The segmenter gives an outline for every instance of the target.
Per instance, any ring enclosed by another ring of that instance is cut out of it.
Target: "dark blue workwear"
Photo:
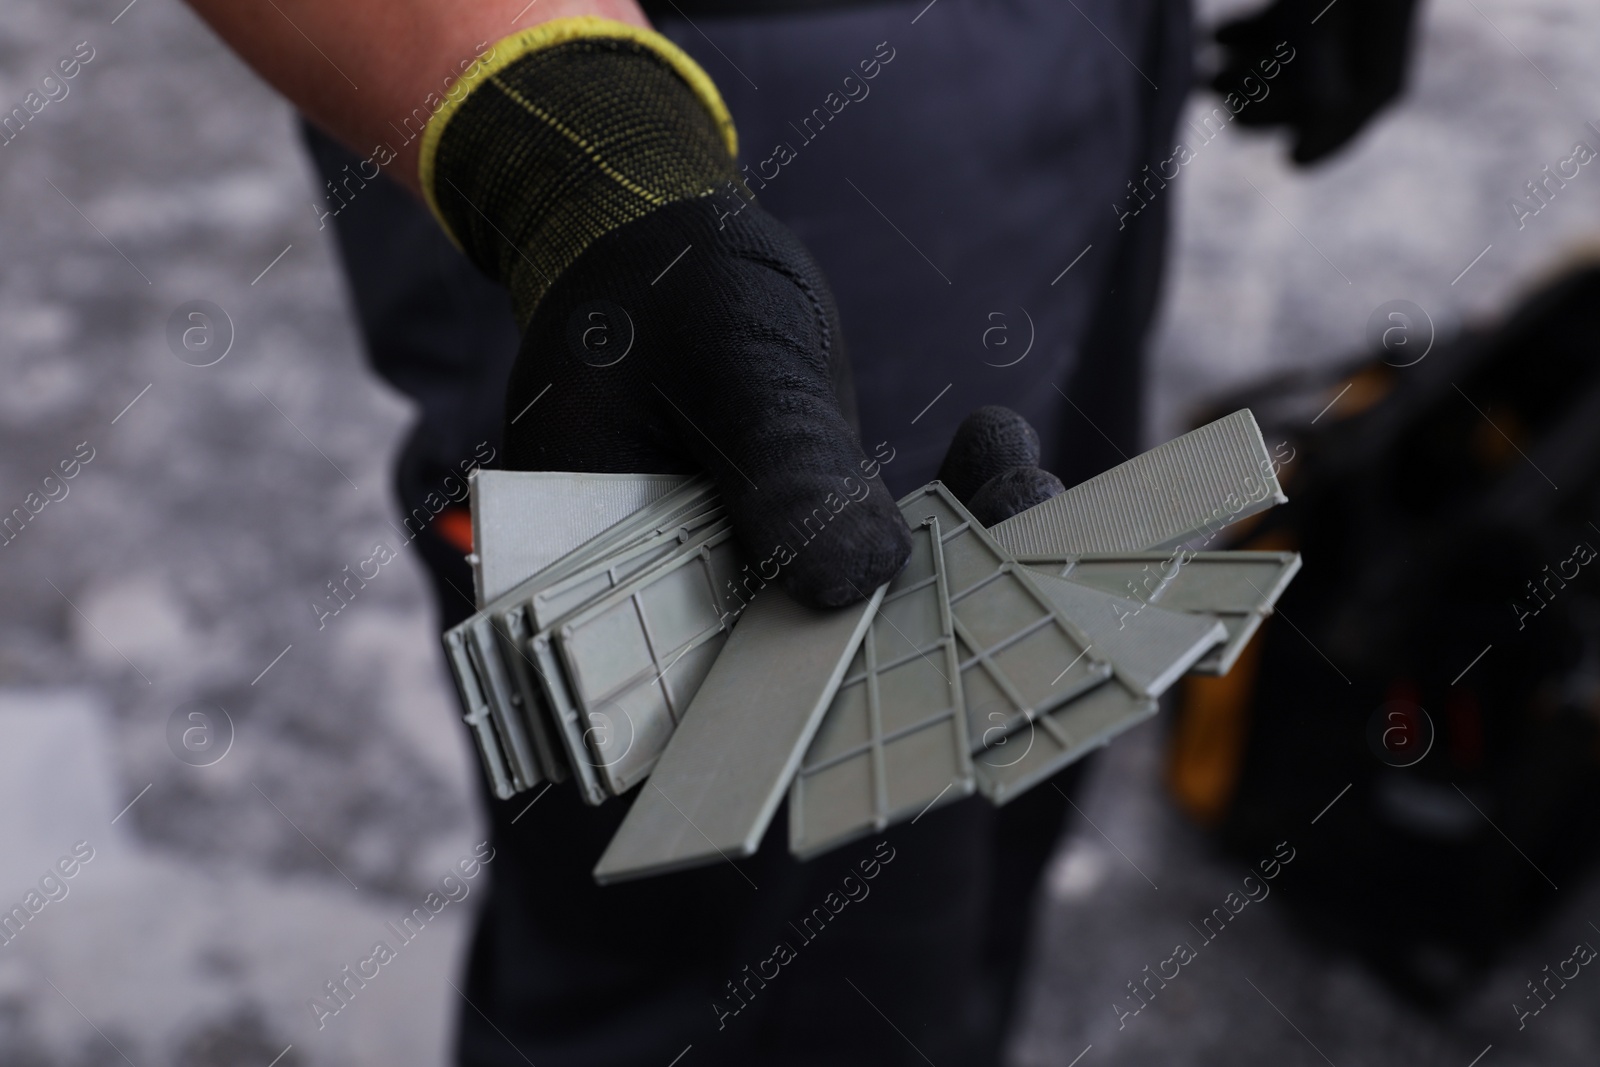
[[[955,427],[976,406],[1001,403],[1039,428],[1046,464],[1070,485],[1137,452],[1141,351],[1156,300],[1171,187],[1126,217],[1128,183],[1171,154],[1173,131],[1190,79],[1188,9],[1181,0],[936,0],[726,17],[681,3],[657,24],[717,80],[737,124],[750,189],[806,243],[831,282],[852,356],[865,450],[893,449],[882,476],[897,495],[932,478]],[[755,858],[602,889],[588,875],[628,802],[587,808],[570,788],[553,788],[537,804],[487,799],[497,860],[464,982],[458,1055],[465,1067],[667,1064],[691,1045],[680,1064],[995,1064],[1023,962],[1035,884],[1062,825],[1065,781],[997,810],[975,797],[803,865],[788,856],[783,812]],[[332,217],[373,367],[420,405],[420,419],[399,460],[398,495],[408,513],[483,440],[499,443],[505,382],[520,341],[507,298],[459,255],[416,200],[381,178]],[[431,569],[445,626],[470,613],[471,578],[459,552],[430,527],[417,541]],[[318,167],[331,178],[355,157],[308,130]]]

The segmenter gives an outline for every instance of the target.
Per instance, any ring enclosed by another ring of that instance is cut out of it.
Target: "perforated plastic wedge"
[[[546,781],[565,781],[571,772],[545,703],[543,678],[525,643],[535,630],[529,609],[531,597],[548,585],[614,550],[666,532],[677,519],[715,508],[714,493],[705,479],[689,479],[582,544],[569,543],[582,529],[550,533],[555,539],[541,552],[563,552],[555,562],[522,581],[444,635],[443,641],[462,706],[497,796],[503,799]],[[533,487],[552,484],[535,479],[511,490],[526,507]],[[661,476],[639,476],[647,482]]]
[[[995,804],[1004,804],[1036,786],[1121,733],[1156,714],[1158,702],[1141,696],[1117,679],[1080,696],[974,755],[973,767],[979,790]]]
[[[1301,566],[1300,555],[1292,552],[1225,551],[1098,554],[1031,565],[1077,582],[1174,611],[1198,613],[1218,617],[1227,629],[1226,640],[1190,668],[1196,673],[1225,675]]]
[[[973,780],[953,621],[943,570],[938,520],[931,519],[913,528],[913,551],[905,568],[891,584],[797,773],[789,798],[791,851],[804,859],[973,792]]]
[[[1025,568],[1013,562],[942,484],[934,481],[903,500],[904,513],[914,527],[930,517],[938,521],[971,744],[975,751],[1077,695],[1104,682],[1112,674],[1108,662],[1089,648],[1090,640],[1046,598]]]
[[[607,795],[621,795],[648,776],[716,659],[743,604],[728,591],[741,566],[729,527],[720,521],[680,548],[669,559],[641,573],[535,636],[531,645],[540,663],[553,662],[552,644],[571,699],[570,707],[555,706],[571,760],[588,764]]]
[[[1157,697],[1206,653],[1227,638],[1227,630],[1215,615],[1169,611],[1064,578],[1036,572],[1038,585],[1059,610],[1080,627],[1092,643],[1092,647],[1109,661],[1118,678],[1140,696]]]

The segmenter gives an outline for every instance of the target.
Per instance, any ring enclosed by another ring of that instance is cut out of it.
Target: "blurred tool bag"
[[[1423,1005],[1445,1006],[1466,991],[1498,952],[1546,917],[1594,858],[1600,833],[1600,372],[1595,339],[1600,310],[1600,268],[1590,264],[1544,286],[1498,325],[1434,343],[1432,325],[1414,304],[1374,315],[1373,349],[1361,362],[1319,375],[1284,378],[1225,400],[1223,411],[1247,405],[1257,413],[1291,502],[1239,533],[1237,547],[1301,551],[1306,573],[1281,599],[1278,615],[1225,679],[1186,678],[1171,736],[1168,786],[1181,807],[1231,853],[1247,859],[1276,842],[1290,840],[1300,853],[1283,895],[1314,937],[1353,948],[1401,992]]]

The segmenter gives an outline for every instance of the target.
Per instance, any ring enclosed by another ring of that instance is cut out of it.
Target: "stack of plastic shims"
[[[1205,551],[1223,527],[1285,500],[1254,417],[1242,410],[1148,452],[987,530],[937,481],[899,501],[913,536],[912,557],[899,576],[857,606],[828,611],[805,608],[759,578],[738,558],[728,521],[708,481],[681,477],[479,471],[472,484],[479,612],[443,638],[465,711],[497,797],[571,778],[591,805],[642,787],[594,872],[604,884],[753,854],[787,793],[791,850],[805,859],[976,792],[1002,805],[1156,712],[1157,698],[1185,672],[1225,674],[1300,566],[1297,553]]]

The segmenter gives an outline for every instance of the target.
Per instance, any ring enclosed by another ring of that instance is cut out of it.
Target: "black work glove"
[[[1040,443],[1037,433],[1022,416],[1002,406],[984,406],[971,413],[957,429],[937,476],[985,527],[991,526],[1065,491],[1059,477],[1040,468]]]
[[[1221,26],[1215,37],[1226,53],[1222,68],[1210,84],[1220,94],[1234,93],[1249,102],[1236,116],[1248,126],[1289,126],[1295,139],[1290,157],[1300,166],[1317,162],[1342,147],[1381,109],[1394,100],[1403,88],[1412,37],[1417,0],[1279,0],[1256,14]]]
[[[910,533],[840,405],[853,406],[837,313],[822,275],[796,237],[754,203],[734,169],[732,124],[707,76],[669,42],[648,31],[596,19],[561,19],[502,41],[455,111],[432,120],[424,145],[423,184],[441,219],[479,266],[508,285],[525,334],[507,393],[506,464],[510,469],[711,474],[747,559],[775,559],[788,592],[804,603],[833,607],[862,599],[896,574],[910,553]]]

